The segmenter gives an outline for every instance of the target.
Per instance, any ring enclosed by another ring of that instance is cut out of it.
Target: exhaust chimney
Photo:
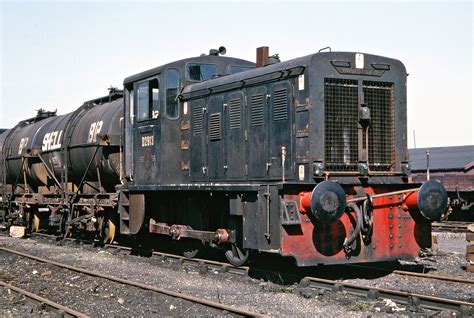
[[[265,66],[267,64],[269,53],[269,47],[265,46],[264,46],[256,49],[256,66],[257,68]]]

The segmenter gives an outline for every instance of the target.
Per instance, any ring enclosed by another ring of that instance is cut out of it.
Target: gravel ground
[[[456,277],[467,279],[474,279],[474,275],[465,270],[466,261],[465,248],[467,243],[465,240],[465,234],[459,233],[440,233],[433,233],[437,237],[438,243],[433,248],[433,255],[422,258],[417,258],[414,262],[400,261],[399,269],[404,270],[409,270],[416,268],[422,272],[437,275]],[[474,302],[474,285],[422,278],[416,278],[393,274],[389,274],[378,278],[369,282],[367,279],[351,279],[345,281],[384,288],[399,288],[404,291],[416,293],[436,295],[465,301]]]
[[[15,286],[19,287],[79,311],[95,316],[117,316],[124,315],[128,316],[135,315],[139,316],[168,315],[174,315],[178,316],[189,315],[194,316],[199,314],[208,316],[217,315],[225,315],[221,311],[187,301],[132,287],[60,268],[4,252],[0,251],[0,256],[2,268],[0,272],[0,278]],[[41,315],[43,308],[36,306],[30,306],[18,300],[20,307],[15,306],[9,310],[10,297],[2,297],[0,301],[0,311],[5,308],[5,314],[12,314],[12,316]]]
[[[29,239],[17,239],[0,237],[0,245],[76,266],[100,271],[111,275],[197,296],[205,297],[211,300],[251,310],[255,312],[275,316],[287,315],[306,316],[318,316],[349,315],[354,317],[365,316],[360,310],[348,312],[341,304],[351,305],[358,298],[343,294],[336,302],[327,301],[332,295],[317,295],[310,292],[298,292],[296,286],[282,286],[229,274],[210,273],[203,274],[185,267],[175,267],[153,258],[145,258],[117,255],[106,251],[93,249],[87,246],[74,247],[53,245]],[[155,315],[190,316],[222,316],[222,314],[202,311],[184,312],[189,308],[175,302],[171,311],[171,303],[164,303],[152,294],[143,297],[143,292],[130,287],[120,288],[115,284],[102,281],[100,285],[96,279],[65,270],[61,270],[47,265],[2,253],[0,257],[0,276],[9,279],[11,283],[30,288],[35,291],[40,290],[51,299],[95,316],[122,315],[146,316]],[[11,315],[12,307],[3,304],[0,308],[0,315]]]
[[[4,317],[16,317],[39,316],[53,316],[58,315],[57,311],[36,301],[22,295],[16,292],[6,288],[0,286],[0,294],[2,295],[0,298],[0,313],[2,313]]]
[[[0,236],[0,245],[77,266],[100,271],[111,275],[192,295],[205,297],[211,300],[243,308],[271,316],[325,316],[360,317],[415,316],[422,314],[413,309],[397,305],[387,300],[371,301],[342,293],[318,292],[294,285],[281,285],[231,274],[215,273],[200,273],[197,269],[172,265],[157,258],[147,258],[118,254],[105,250],[95,249],[87,245],[64,246],[31,239],[16,239]],[[2,253],[0,257],[0,280],[10,280],[12,284],[20,284],[23,288],[33,291],[41,290],[46,297],[94,316],[118,315],[149,316],[156,315],[179,316],[222,316],[222,313],[175,300],[131,287],[124,288],[118,284],[47,266],[43,264]],[[400,267],[423,266],[432,274],[452,275],[472,279],[472,274],[465,272],[462,267],[465,263],[465,256],[462,251],[465,241],[463,235],[440,233],[438,239],[437,254],[428,258],[418,259],[415,263],[403,262]],[[430,290],[435,294],[447,295],[453,298],[474,301],[473,287],[463,284],[449,283],[390,274],[370,279],[346,279],[345,281],[356,282],[368,286],[396,288],[423,293]],[[0,299],[0,316],[12,316],[41,315],[41,312],[26,306],[22,312],[21,305],[9,301],[4,292]],[[441,316],[450,316],[447,312]]]

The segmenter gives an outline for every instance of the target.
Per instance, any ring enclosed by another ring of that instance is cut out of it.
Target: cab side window
[[[159,87],[157,78],[149,81],[140,83],[137,86],[137,115],[138,121],[142,121],[151,119],[155,119],[159,117],[160,108],[159,93]]]
[[[175,69],[168,69],[166,73],[166,114],[170,119],[174,119],[178,118],[179,114],[178,101],[177,97],[179,92],[179,72]]]
[[[139,121],[149,119],[150,112],[149,109],[149,93],[148,95],[149,88],[149,84],[150,83],[146,82],[138,85],[138,90],[137,88],[138,94],[137,93],[138,102],[137,100],[138,108],[137,110],[138,112],[137,116]]]

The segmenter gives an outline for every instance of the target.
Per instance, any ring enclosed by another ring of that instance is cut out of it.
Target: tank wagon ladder
[[[61,149],[61,153],[64,164],[63,168],[61,171],[61,183],[63,184],[63,188],[62,195],[63,201],[67,207],[66,211],[63,212],[63,217],[64,221],[61,224],[61,233],[66,233],[66,222],[72,221],[72,215],[74,206],[73,202],[77,196],[77,193],[74,192],[71,194],[68,187],[69,179],[69,155],[69,146],[71,142],[74,131],[80,120],[87,112],[87,110],[95,106],[88,103],[84,103],[71,117],[66,125],[67,128],[65,134],[63,145]],[[73,187],[71,190],[74,191]],[[77,192],[80,188],[79,186]]]
[[[20,176],[23,175],[23,189],[24,193],[29,193],[29,188],[26,177],[25,165],[27,164],[27,159],[26,152],[24,149],[20,155],[21,157],[21,168],[18,173],[12,186],[11,191],[11,195],[8,199],[6,204],[1,203],[8,209],[9,213],[11,213],[13,202],[12,200],[16,197],[15,192],[19,184],[20,180]],[[11,153],[12,147],[12,143],[14,139],[14,136],[18,134],[18,128],[23,122],[18,123],[12,130],[12,131],[7,137],[10,141],[7,146],[4,150],[3,163],[4,161],[4,171],[6,171],[6,160],[7,156]],[[20,205],[18,213],[21,215],[24,213],[24,206]],[[4,173],[4,184],[6,184],[6,173]],[[3,189],[4,193],[2,194],[2,198],[5,197],[5,189]],[[3,218],[6,219],[6,214]],[[28,217],[29,220],[29,214]]]
[[[10,137],[14,136],[17,132],[17,128],[21,124],[19,123],[11,129],[7,136],[5,140],[10,140],[9,144],[5,147],[2,149],[2,153],[0,153],[0,154],[2,161],[2,168],[4,172],[3,174],[2,187],[1,192],[2,202],[0,202],[0,208],[4,209],[3,210],[3,213],[2,222],[5,222],[10,207],[10,203],[8,202],[12,199],[6,197],[6,186],[5,188],[6,182],[6,159],[11,149],[11,145],[13,138]],[[13,194],[15,186],[12,189],[12,194]]]
[[[11,153],[12,143],[14,139],[14,136],[18,134],[18,129],[19,124],[12,129],[14,131],[8,136],[9,141],[8,145],[5,149],[5,157],[4,155],[5,161],[5,166],[6,164],[6,160],[7,156]],[[19,173],[16,177],[15,182],[12,187],[12,195],[13,195],[17,186],[19,181],[20,173],[24,173],[24,165],[25,155],[24,157],[22,153],[21,155],[22,159],[22,163],[21,164],[22,168]],[[25,184],[25,189],[23,190],[27,191],[26,186]],[[25,181],[24,179],[25,183],[26,185],[26,179]]]
[[[66,200],[70,201],[68,188],[67,187],[68,179],[69,163],[68,156],[69,150],[69,146],[71,142],[74,131],[81,118],[88,112],[86,111],[94,106],[90,104],[86,103],[81,106],[69,120],[69,121],[66,125],[67,129],[65,134],[63,146],[61,152],[65,164],[64,164],[61,175],[61,182],[65,185],[64,188],[66,192]]]
[[[95,216],[97,212],[107,210],[108,203],[103,207],[101,203],[95,202],[87,206],[80,202],[81,198],[81,192],[85,184],[89,184],[86,180],[87,175],[89,170],[95,162],[95,167],[98,180],[98,188],[92,186],[99,192],[99,196],[95,195],[93,197],[94,201],[100,201],[103,197],[108,195],[103,188],[101,177],[100,166],[97,161],[97,157],[99,150],[108,145],[108,140],[103,138],[96,141],[94,152],[85,169],[76,189],[73,188],[69,189],[68,186],[69,181],[70,155],[71,144],[75,129],[78,125],[83,117],[87,114],[89,110],[102,103],[101,101],[93,100],[84,103],[69,120],[64,139],[64,144],[62,148],[62,153],[64,165],[61,176],[61,181],[64,185],[63,187],[64,201],[67,208],[63,214],[64,220],[61,225],[64,227],[62,232],[67,236],[68,228],[74,223],[90,219]],[[104,241],[110,242],[113,241],[115,230],[115,223],[112,218],[104,216],[99,216],[99,221],[100,237],[104,237]],[[82,206],[88,212],[83,215],[78,215],[74,214],[77,208]],[[112,195],[108,198],[116,202]]]

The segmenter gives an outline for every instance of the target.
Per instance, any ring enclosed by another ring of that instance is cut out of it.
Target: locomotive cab
[[[219,51],[198,57],[181,60],[126,78],[124,82],[125,91],[124,118],[124,174],[127,184],[125,200],[133,202],[134,208],[133,217],[129,217],[127,212],[122,209],[121,213],[130,218],[131,222],[121,222],[121,233],[138,233],[145,219],[145,211],[147,206],[158,207],[159,196],[151,196],[152,191],[158,191],[166,196],[176,190],[184,190],[189,181],[190,159],[189,151],[190,143],[185,141],[183,136],[189,133],[190,125],[188,117],[191,110],[186,103],[180,102],[179,95],[185,87],[234,74],[255,68],[255,64],[244,60],[219,56],[223,52],[222,47]],[[167,190],[172,191],[167,194]]]
[[[180,103],[178,96],[184,87],[197,83],[233,74],[255,68],[255,64],[244,60],[219,56],[212,49],[210,54],[178,61],[126,78],[124,82],[125,90],[125,177],[134,185],[150,185],[164,183],[178,183],[184,180],[180,175],[185,175],[189,168],[181,157],[181,149],[188,146],[180,144],[180,133],[185,130],[189,123],[182,120],[182,115],[188,115],[189,110],[186,104]],[[220,52],[226,51],[221,47]]]

